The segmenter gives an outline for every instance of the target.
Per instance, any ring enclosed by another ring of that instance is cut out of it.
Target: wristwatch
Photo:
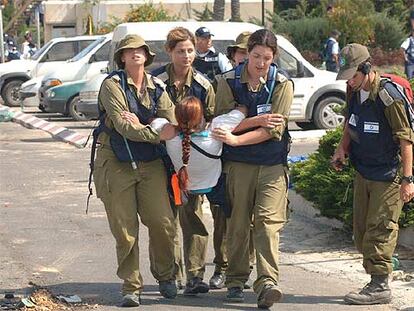
[[[410,175],[412,176],[403,176],[401,179],[401,180],[406,182],[409,183],[413,183],[414,181],[414,176]]]

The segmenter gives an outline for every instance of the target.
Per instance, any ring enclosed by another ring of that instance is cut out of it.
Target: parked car
[[[50,72],[43,77],[38,93],[39,95],[39,108],[45,111],[43,102],[45,93],[49,88],[60,85],[66,82],[81,80],[86,80],[98,74],[102,71],[106,71],[108,64],[110,47],[112,34],[109,34],[97,40],[73,58],[69,60],[58,68]],[[76,118],[77,114],[72,116]]]
[[[49,88],[44,93],[42,101],[43,109],[46,112],[51,112],[60,113],[66,116],[71,116],[75,120],[80,121],[84,121],[90,119],[82,113],[78,111],[77,106],[79,99],[79,93],[80,89],[84,86],[87,80],[78,80],[64,83],[60,85]]]
[[[11,106],[17,106],[20,104],[19,95],[19,90],[23,82],[27,81],[34,77],[45,75],[49,71],[58,67],[62,63],[76,55],[94,41],[101,36],[78,36],[69,38],[56,38],[51,40],[40,49],[29,59],[14,60],[6,63],[0,64],[0,92],[5,104]]]
[[[101,85],[103,81],[108,75],[102,72],[86,82],[81,88],[79,92],[79,100],[77,103],[77,111],[89,119],[97,119],[99,116],[97,103],[99,91]]]
[[[289,41],[281,35],[277,35],[279,51],[278,63],[279,67],[288,72],[295,84],[293,101],[289,118],[294,121],[302,128],[308,129],[313,128],[335,128],[343,122],[344,118],[340,112],[345,103],[346,86],[345,81],[336,81],[336,74],[328,71],[318,69],[311,65]],[[182,26],[194,31],[201,26],[207,27],[214,35],[213,44],[220,51],[224,51],[227,46],[233,43],[238,34],[244,31],[254,32],[262,27],[248,23],[218,22],[143,22],[141,23],[126,23],[118,25],[114,30],[113,35],[109,68],[114,70],[113,55],[116,45],[126,34],[135,33],[141,35],[156,54],[154,62],[148,69],[150,70],[168,62],[169,58],[164,47],[166,35],[170,30],[178,26]],[[86,114],[96,113],[93,117],[97,117],[97,97],[100,85],[96,77],[94,83],[86,83],[80,93],[80,100],[78,104],[78,110]],[[156,31],[148,31],[148,29],[156,29]]]

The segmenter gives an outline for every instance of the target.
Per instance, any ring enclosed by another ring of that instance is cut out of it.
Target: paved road
[[[23,294],[29,293],[29,282],[47,286],[56,294],[79,294],[85,302],[100,304],[97,310],[117,310],[116,305],[120,298],[120,283],[115,274],[116,268],[114,242],[109,230],[102,204],[94,196],[91,201],[90,213],[85,216],[85,203],[87,192],[88,164],[89,150],[79,149],[64,143],[55,141],[47,134],[38,130],[30,130],[13,123],[0,123],[0,293],[11,289]],[[271,310],[391,310],[390,306],[362,307],[351,307],[343,304],[341,298],[345,293],[362,285],[335,276],[308,272],[294,265],[286,264],[282,254],[281,265],[281,284],[286,294],[283,301]],[[174,301],[162,300],[157,294],[157,284],[149,272],[148,251],[148,240],[146,229],[142,225],[140,233],[141,266],[146,287],[143,296],[142,310],[256,310],[255,294],[250,290],[246,292],[246,302],[242,304],[228,304],[223,301],[225,290],[215,291],[202,297],[190,298],[180,296]],[[289,236],[296,234],[294,228],[299,226],[303,227],[312,225],[312,221],[294,215],[283,234],[281,245],[289,243]],[[309,152],[315,149],[315,144],[308,143],[293,146],[293,154]],[[210,277],[213,271],[212,258],[212,248],[210,244],[206,277]],[[80,131],[89,130],[90,125],[65,123],[66,126],[76,126]],[[209,226],[211,231],[211,218],[207,216]]]

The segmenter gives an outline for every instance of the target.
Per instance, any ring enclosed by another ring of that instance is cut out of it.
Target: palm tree
[[[213,9],[213,20],[219,21],[223,21],[224,20],[225,6],[225,0],[214,0]]]
[[[235,21],[241,21],[240,12],[240,0],[231,0],[231,21],[237,22]]]

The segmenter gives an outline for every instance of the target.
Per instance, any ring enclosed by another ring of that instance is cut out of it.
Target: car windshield
[[[68,60],[68,62],[74,62],[79,60],[85,56],[98,45],[102,43],[105,39],[105,37],[102,37],[94,41],[79,53],[72,58],[73,59]]]
[[[51,41],[50,41],[41,48],[35,52],[33,56],[31,56],[32,61],[33,60],[35,60],[39,59],[39,57],[54,43]]]

